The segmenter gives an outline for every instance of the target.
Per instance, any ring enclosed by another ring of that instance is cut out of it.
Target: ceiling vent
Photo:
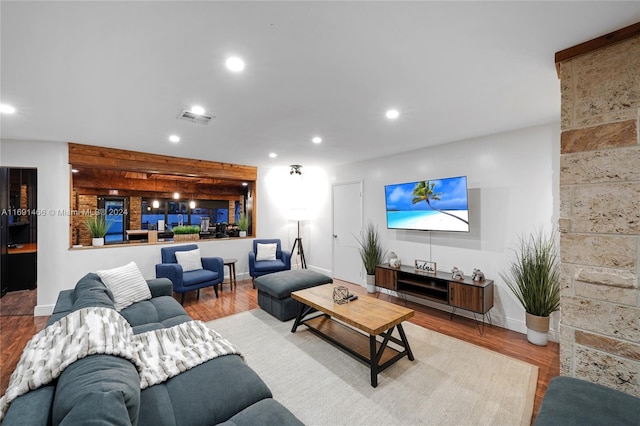
[[[211,116],[194,114],[194,113],[188,110],[184,110],[179,114],[178,119],[188,121],[194,123],[206,125],[210,123],[215,117]]]

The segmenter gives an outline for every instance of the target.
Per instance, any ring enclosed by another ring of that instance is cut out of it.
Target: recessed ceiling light
[[[77,173],[80,171],[77,169],[72,169],[72,173]]]
[[[192,106],[190,110],[193,114],[200,115],[204,115],[205,111],[203,107],[199,106]]]
[[[15,113],[15,108],[9,105],[5,104],[0,104],[0,113],[12,114]]]
[[[242,182],[242,186],[246,186],[244,187],[248,186],[248,183],[247,182]]]
[[[318,136],[316,136],[312,138],[312,142],[316,144],[318,144],[322,142],[322,138]]]
[[[230,71],[237,72],[243,71],[245,67],[245,63],[244,62],[241,58],[237,57],[230,57],[226,60],[225,64],[226,66]]]
[[[180,137],[176,135],[171,135],[169,138],[170,141],[174,143],[176,143],[180,141]]]
[[[179,199],[180,198],[180,194],[178,192],[174,192],[173,194],[173,198],[175,199]]]
[[[385,114],[388,119],[397,119],[399,116],[399,111],[395,109],[390,109]]]
[[[272,153],[269,154],[269,157],[272,158],[276,158],[277,156],[277,154],[272,152]]]

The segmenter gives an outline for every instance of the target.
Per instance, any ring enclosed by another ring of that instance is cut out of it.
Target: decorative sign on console
[[[420,260],[416,259],[414,262],[415,262],[415,270],[421,272],[436,274],[436,262],[433,262],[424,260]]]

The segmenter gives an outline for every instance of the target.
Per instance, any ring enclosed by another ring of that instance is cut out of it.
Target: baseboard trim
[[[34,309],[34,316],[48,316],[52,314],[54,309],[54,305],[36,305]]]

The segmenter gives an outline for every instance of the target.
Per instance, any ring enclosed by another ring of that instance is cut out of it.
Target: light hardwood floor
[[[476,323],[471,319],[455,315],[452,320],[449,313],[409,302],[408,307],[415,310],[415,315],[410,321],[421,326],[486,348],[540,367],[534,407],[534,418],[539,408],[541,400],[551,379],[559,374],[559,344],[551,342],[547,347],[539,347],[528,343],[525,335],[495,326],[487,326],[483,335],[479,335]],[[185,297],[184,307],[192,318],[207,321],[257,308],[257,290],[253,289],[251,280],[238,281],[236,289],[231,290],[227,281],[217,300],[212,288],[202,289],[198,300],[195,292],[190,292]],[[47,317],[35,317],[27,315],[6,315],[9,309],[7,295],[0,300],[0,309],[5,312],[0,318],[0,394],[4,394],[11,374],[27,341],[46,325]],[[366,294],[365,288],[336,280],[336,284],[347,286],[353,293]],[[381,294],[382,299],[405,305],[404,301]]]

